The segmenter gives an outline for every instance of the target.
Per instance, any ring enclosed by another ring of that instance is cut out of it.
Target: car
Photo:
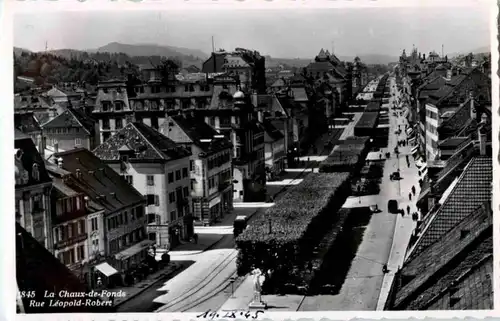
[[[400,173],[396,171],[397,172],[392,172],[394,173],[390,174],[390,180],[398,180],[402,177],[400,177]]]
[[[388,212],[390,213],[397,214],[398,212],[398,204],[397,200],[389,200],[388,203]]]

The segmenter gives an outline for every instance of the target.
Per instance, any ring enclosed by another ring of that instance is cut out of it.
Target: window
[[[174,176],[173,172],[169,172],[168,175],[168,183],[170,183],[174,182]]]
[[[122,175],[127,182],[128,183],[131,185],[133,185],[133,176],[131,175]]]
[[[32,176],[34,180],[38,181],[40,180],[40,176],[38,164],[34,163],[32,167]]]
[[[188,187],[184,187],[183,190],[184,197],[188,197],[189,195],[189,189]]]
[[[128,162],[129,157],[127,156],[129,155],[121,155],[120,157],[121,161],[126,163],[127,162]]]
[[[76,262],[75,257],[75,250],[74,252],[72,248],[70,251],[69,249],[70,257],[69,264],[72,264]]]
[[[42,203],[41,196],[39,195],[34,195],[32,199],[32,211],[34,212],[43,210],[42,209]]]
[[[98,223],[97,218],[92,218],[91,221],[91,231],[95,231],[98,230]]]
[[[169,203],[171,203],[175,202],[175,194],[174,192],[170,192],[169,195]]]
[[[111,135],[112,134],[108,132],[104,132],[103,134],[102,132],[103,142],[109,139]]]
[[[150,205],[156,205],[156,201],[155,203],[156,198],[154,194],[148,194],[147,197],[147,203],[148,207]]]
[[[123,104],[124,106],[123,102],[120,101],[116,101],[115,104],[115,110],[117,111],[121,111],[123,108]],[[122,89],[120,88],[119,88],[120,90]]]
[[[110,124],[109,119],[103,119],[102,122],[102,129],[110,129]]]
[[[140,218],[144,216],[144,208],[142,207],[137,207],[136,210],[136,218]]]
[[[190,171],[194,171],[194,161],[192,160],[190,160]]]
[[[83,234],[86,233],[85,222],[85,220],[80,220],[79,223],[79,234]]]
[[[154,180],[154,175],[147,175],[147,185],[149,186],[153,186],[155,185]]]
[[[188,168],[186,167],[182,169],[182,176],[183,178],[187,178],[188,176]]]
[[[109,111],[111,108],[111,102],[107,101],[103,101],[101,102],[102,106],[102,111],[105,112]]]
[[[75,138],[75,146],[81,146],[82,144],[82,139],[80,138]]]
[[[174,210],[175,211],[171,211],[170,214],[170,220],[171,222],[175,220],[176,218],[176,211]]]
[[[77,251],[77,255],[78,261],[80,261],[84,260],[85,256],[84,251],[84,246],[82,245],[78,247]]]
[[[195,179],[191,179],[191,186],[190,186],[192,191],[193,189],[194,191],[194,185],[196,184],[196,180]]]
[[[116,118],[115,121],[115,129],[122,129],[123,127],[123,122],[121,118]]]
[[[176,170],[175,177],[176,175],[176,181],[180,180],[181,178],[181,172],[180,170]]]
[[[155,206],[159,206],[160,205],[159,196],[160,195],[155,195]]]

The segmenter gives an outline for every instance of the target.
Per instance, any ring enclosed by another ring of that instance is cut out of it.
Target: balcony
[[[88,237],[88,235],[86,234],[80,234],[80,235],[63,240],[55,243],[54,245],[54,249],[57,250],[65,247],[70,246],[77,243],[85,241]]]

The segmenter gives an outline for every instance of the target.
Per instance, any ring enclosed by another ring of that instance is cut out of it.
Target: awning
[[[107,277],[108,277],[117,273],[118,273],[118,271],[110,265],[108,263],[104,262],[94,267],[98,270]]]
[[[411,148],[411,154],[416,154],[418,151],[418,146],[415,146]]]
[[[408,109],[405,109],[404,113],[403,111],[403,117],[406,118],[407,118],[409,114],[409,110]]]
[[[411,127],[407,129],[406,132],[409,137],[413,132],[414,132],[412,128]]]
[[[210,208],[221,202],[221,200],[220,196],[218,196],[213,199],[209,201],[209,208]]]
[[[136,254],[155,243],[155,241],[151,240],[144,240],[140,242],[116,254],[115,255],[115,259],[119,260],[123,260],[135,255]]]

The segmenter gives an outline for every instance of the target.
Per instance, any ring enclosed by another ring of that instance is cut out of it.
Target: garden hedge
[[[330,227],[328,223],[333,221],[337,212],[344,202],[350,192],[349,173],[311,173],[299,184],[293,187],[271,207],[262,213],[258,213],[244,232],[237,237],[236,244],[238,249],[237,268],[239,275],[245,275],[254,268],[259,268],[263,271],[273,270],[272,276],[268,276],[269,282],[277,285],[284,284],[299,276],[304,264],[323,235]]]
[[[368,141],[370,137],[350,137],[345,140],[339,142],[339,144],[329,156],[320,164],[319,171],[324,173],[343,172],[356,172],[366,157]]]

